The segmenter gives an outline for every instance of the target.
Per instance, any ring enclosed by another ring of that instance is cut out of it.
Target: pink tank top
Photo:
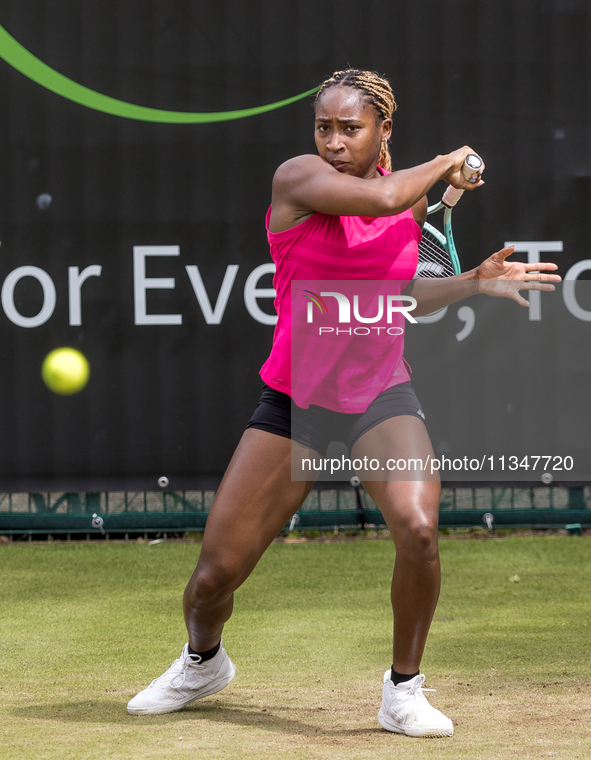
[[[375,324],[380,296],[382,308],[388,301],[388,294],[399,293],[415,275],[421,231],[410,209],[398,215],[385,217],[334,216],[316,213],[303,222],[285,231],[274,233],[268,230],[271,208],[266,217],[271,256],[277,267],[273,283],[277,294],[274,303],[278,316],[271,354],[259,373],[266,384],[291,396],[298,406],[306,408],[312,404],[347,413],[363,412],[378,394],[386,389],[409,380],[408,366],[403,359],[405,318],[401,312],[391,314],[388,322],[384,307],[380,330]],[[350,312],[364,321],[338,322],[344,312],[339,312],[339,296],[319,298],[320,294],[335,291],[335,281],[341,281],[341,291],[347,290],[345,281],[374,281],[349,285]],[[294,344],[294,372],[292,372],[292,333]]]

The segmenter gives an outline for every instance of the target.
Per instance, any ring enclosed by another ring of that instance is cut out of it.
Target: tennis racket
[[[422,239],[419,244],[419,253],[418,264],[415,277],[448,277],[461,272],[461,268],[452,233],[451,218],[452,210],[465,191],[449,185],[440,202],[427,208],[427,215],[429,216],[443,209],[443,231],[439,230],[430,223],[425,222],[422,233]],[[483,164],[482,160],[477,154],[470,154],[466,157],[462,171],[464,177],[473,183],[479,180],[478,174]]]

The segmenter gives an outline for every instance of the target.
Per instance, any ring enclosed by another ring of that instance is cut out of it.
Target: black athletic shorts
[[[323,455],[331,441],[343,441],[350,451],[356,440],[384,420],[398,416],[407,415],[416,417],[424,421],[425,417],[410,381],[387,389],[377,396],[364,413],[342,413],[313,405],[306,409],[297,408],[292,431],[292,400],[290,396],[265,385],[260,400],[246,428],[260,429],[295,440]]]

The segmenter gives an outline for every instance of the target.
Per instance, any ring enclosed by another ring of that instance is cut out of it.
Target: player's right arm
[[[443,179],[459,189],[473,189],[481,183],[470,184],[462,174],[462,168],[466,155],[474,152],[471,148],[465,147],[447,155],[439,156],[431,161],[409,169],[399,170],[387,175],[368,179],[355,176],[339,171],[319,156],[305,155],[288,160],[277,169],[273,182],[271,229],[277,231],[290,228],[315,212],[332,215],[355,216],[388,216],[400,213],[416,205],[436,182]]]

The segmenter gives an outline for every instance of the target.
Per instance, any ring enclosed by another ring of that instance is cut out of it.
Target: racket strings
[[[422,239],[419,244],[419,260],[416,275],[418,277],[448,277],[455,274],[451,260],[443,244],[433,235],[427,230],[423,230],[423,234]]]

